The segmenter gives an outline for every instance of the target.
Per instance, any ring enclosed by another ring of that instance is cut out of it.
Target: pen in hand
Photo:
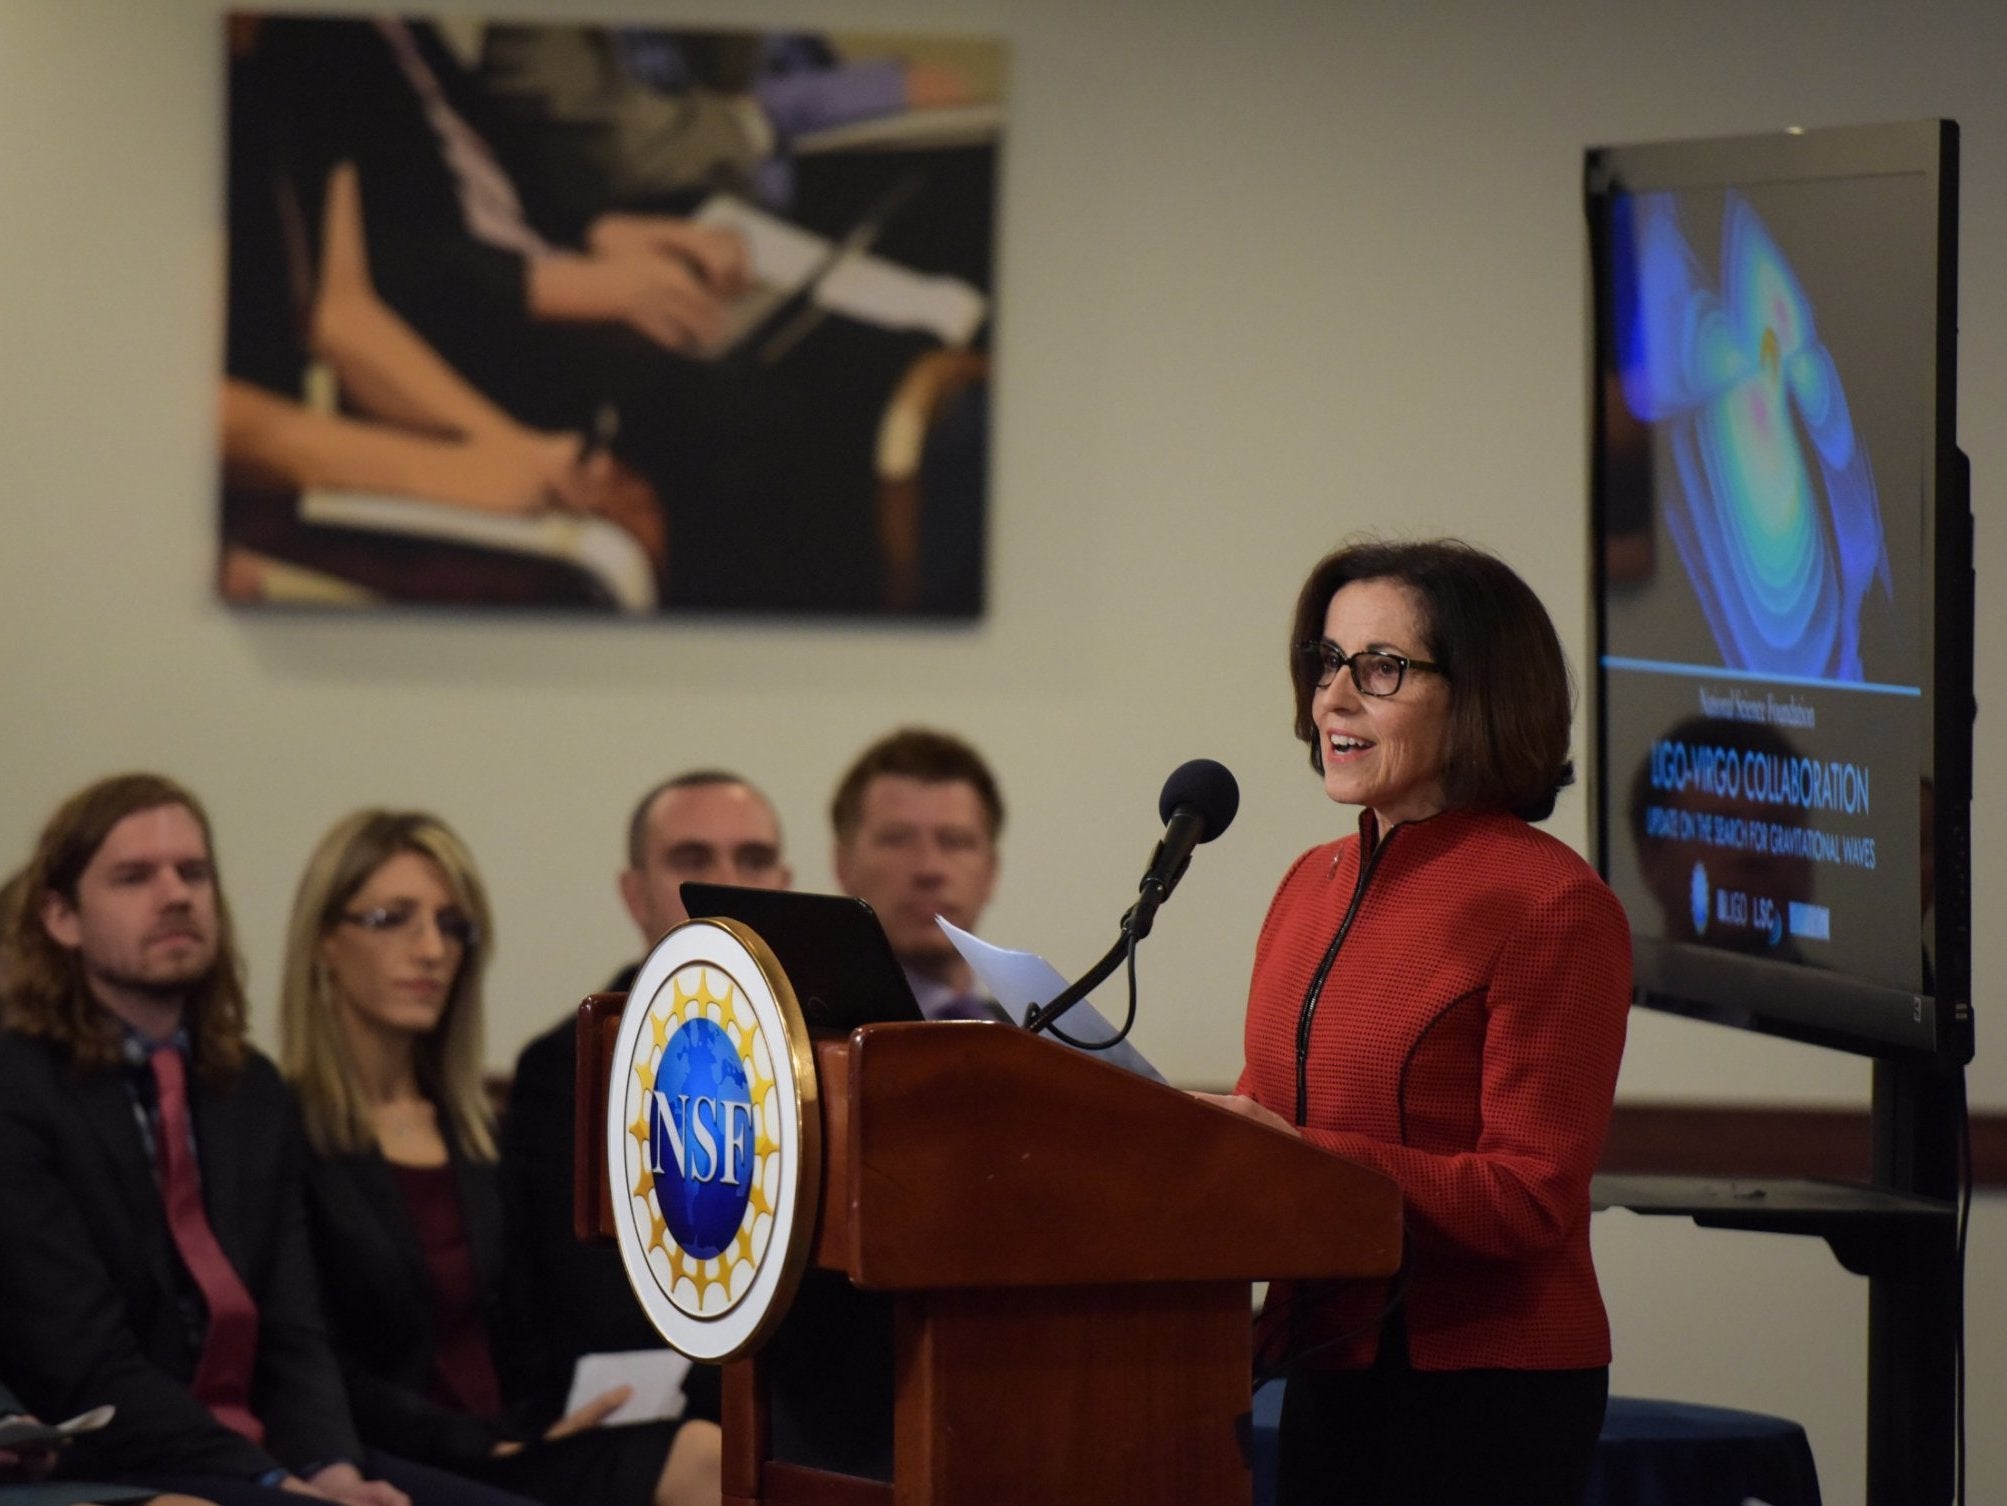
[[[602,401],[595,412],[591,427],[578,457],[578,463],[582,470],[601,455],[608,453],[621,428],[619,410],[611,400]]]

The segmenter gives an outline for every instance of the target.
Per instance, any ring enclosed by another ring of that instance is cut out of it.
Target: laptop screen
[[[863,900],[844,896],[719,885],[690,881],[680,887],[691,918],[725,917],[750,926],[774,953],[795,992],[805,1020],[813,1028],[847,1031],[867,1023],[921,1020],[923,1016],[877,916]]]

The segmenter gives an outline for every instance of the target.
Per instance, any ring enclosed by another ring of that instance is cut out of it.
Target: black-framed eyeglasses
[[[340,916],[341,921],[375,935],[404,935],[418,928],[423,912],[420,907],[405,902],[358,911],[343,911]],[[481,940],[479,925],[470,917],[458,909],[446,908],[433,913],[433,924],[444,939],[466,950],[473,950]]]
[[[1316,688],[1323,689],[1332,684],[1340,670],[1350,668],[1355,688],[1362,694],[1378,697],[1392,696],[1400,690],[1407,672],[1413,670],[1442,674],[1442,667],[1434,662],[1378,651],[1360,651],[1350,655],[1328,640],[1311,640],[1298,643],[1294,648],[1307,671],[1314,676]]]

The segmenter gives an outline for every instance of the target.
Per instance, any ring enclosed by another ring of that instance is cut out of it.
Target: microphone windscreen
[[[1192,806],[1201,814],[1205,829],[1200,841],[1210,841],[1229,826],[1237,813],[1240,794],[1235,776],[1223,765],[1211,759],[1194,759],[1179,766],[1169,777],[1163,787],[1159,803],[1160,819],[1167,824],[1180,806]]]

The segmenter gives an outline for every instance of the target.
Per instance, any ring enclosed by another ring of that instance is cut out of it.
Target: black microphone
[[[1139,885],[1139,899],[1125,921],[1125,931],[1139,941],[1149,934],[1156,910],[1165,902],[1185,871],[1195,845],[1214,839],[1230,826],[1238,810],[1239,790],[1234,775],[1221,764],[1211,759],[1194,759],[1178,767],[1167,780],[1160,795],[1159,812],[1167,828]]]
[[[1046,1005],[1028,1010],[1024,1026],[1034,1033],[1045,1030],[1109,976],[1127,955],[1132,961],[1130,1008],[1133,1022],[1135,1003],[1133,960],[1135,945],[1149,933],[1154,915],[1183,874],[1195,846],[1216,837],[1230,825],[1236,814],[1240,797],[1237,782],[1229,770],[1214,760],[1196,759],[1183,764],[1165,781],[1158,808],[1167,828],[1140,885],[1140,898],[1123,918],[1121,937],[1101,961]],[[1127,1036],[1127,1024],[1114,1039]]]

